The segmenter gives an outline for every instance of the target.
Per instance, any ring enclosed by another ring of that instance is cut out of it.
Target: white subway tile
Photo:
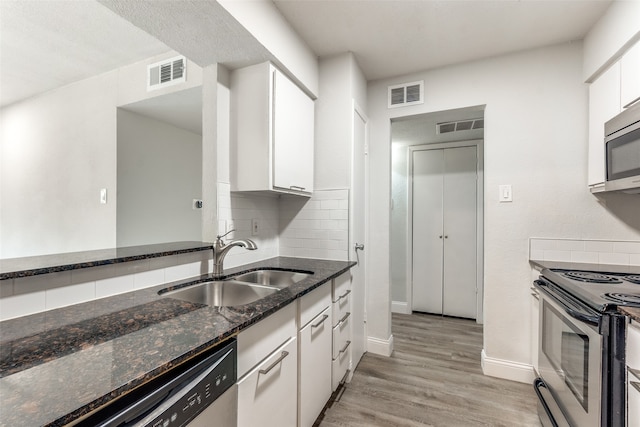
[[[626,242],[613,242],[613,252],[616,253],[639,254],[640,254],[640,242],[633,242],[630,241]]]
[[[347,210],[332,210],[331,213],[331,219],[349,220],[349,215]]]
[[[589,263],[593,263],[595,264],[599,263],[598,253],[594,252],[576,251],[571,251],[571,262]]]
[[[544,260],[544,250],[540,249],[531,249],[530,252],[530,260]]]
[[[127,292],[134,290],[134,274],[99,280],[95,282],[95,298],[101,298]]]
[[[340,200],[322,200],[321,203],[321,209],[341,209],[341,205]]]
[[[0,299],[0,320],[5,320],[45,311],[46,309],[46,300],[45,291],[38,291],[23,294],[10,296]]]
[[[65,272],[52,273],[13,279],[13,293],[16,295],[41,291],[44,291],[53,287],[61,287],[70,285],[72,282],[72,275],[71,271],[63,271]],[[77,272],[82,270],[73,270]],[[87,270],[93,270],[91,268]]]
[[[629,261],[630,265],[636,266],[640,266],[640,254],[630,254],[630,259]]]
[[[585,241],[577,240],[572,240],[566,239],[568,240],[557,240],[555,243],[555,250],[566,251],[585,251]]]
[[[151,270],[144,272],[138,273],[134,275],[134,289],[140,289],[157,285],[159,285],[165,282],[165,269],[157,269],[155,270]]]
[[[538,238],[531,238],[530,241],[530,246],[532,250],[550,250],[554,249],[554,240]]]
[[[629,254],[611,253],[606,252],[604,253],[599,253],[599,263],[602,264],[627,265],[629,265],[630,261]]]
[[[178,258],[175,254],[170,256],[166,256],[154,258],[149,259],[149,269],[152,270],[171,267],[177,265]]]
[[[10,296],[14,294],[13,289],[13,279],[9,279],[1,281],[0,282],[0,298],[2,298]]]
[[[544,260],[547,261],[551,261],[570,262],[571,260],[571,252],[567,251],[548,250],[544,250]]]
[[[585,251],[590,252],[609,253],[613,253],[613,243],[609,241],[604,241],[587,240],[585,243]]]
[[[46,302],[46,309],[48,310],[94,300],[96,296],[95,287],[95,282],[86,282],[63,287],[45,290]]]
[[[204,267],[200,261],[195,263],[177,265],[172,267],[165,268],[165,281],[170,282],[185,279],[198,276],[207,273],[202,270],[209,267]]]

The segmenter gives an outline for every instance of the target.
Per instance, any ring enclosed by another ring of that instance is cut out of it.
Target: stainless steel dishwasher
[[[237,388],[235,384],[237,377],[237,345],[234,338],[224,344],[206,352],[134,391],[82,421],[76,426],[119,427],[235,427],[237,422]]]

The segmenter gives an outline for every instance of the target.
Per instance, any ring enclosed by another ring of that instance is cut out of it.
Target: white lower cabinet
[[[296,338],[294,337],[277,349],[266,359],[238,381],[238,427],[281,427],[296,426],[297,418],[297,344]]]
[[[626,353],[627,373],[627,427],[640,427],[640,324],[636,322],[631,322],[627,327],[627,349]]]
[[[301,329],[298,334],[299,354],[299,374],[298,427],[311,427],[321,412],[332,393],[332,379],[331,375],[332,363],[332,330],[331,285],[327,283],[314,290],[300,299],[299,311],[300,319],[299,324]]]

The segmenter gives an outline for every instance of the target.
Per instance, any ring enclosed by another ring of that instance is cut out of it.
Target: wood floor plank
[[[483,375],[480,363],[480,356],[482,348],[482,326],[468,320],[421,314],[405,315],[393,314],[394,352],[390,358],[366,353],[355,371],[352,381],[341,390],[341,394],[328,404],[314,426],[329,427],[471,426],[540,426],[536,411],[536,397],[531,385],[508,381]]]

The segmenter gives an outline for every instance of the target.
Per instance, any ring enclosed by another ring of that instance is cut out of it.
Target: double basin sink
[[[268,270],[264,269],[246,273],[221,281],[213,280],[194,284],[176,290],[168,291],[164,289],[159,291],[159,295],[195,303],[218,307],[245,305],[275,293],[304,279],[314,273],[308,272],[285,271],[279,270]]]

